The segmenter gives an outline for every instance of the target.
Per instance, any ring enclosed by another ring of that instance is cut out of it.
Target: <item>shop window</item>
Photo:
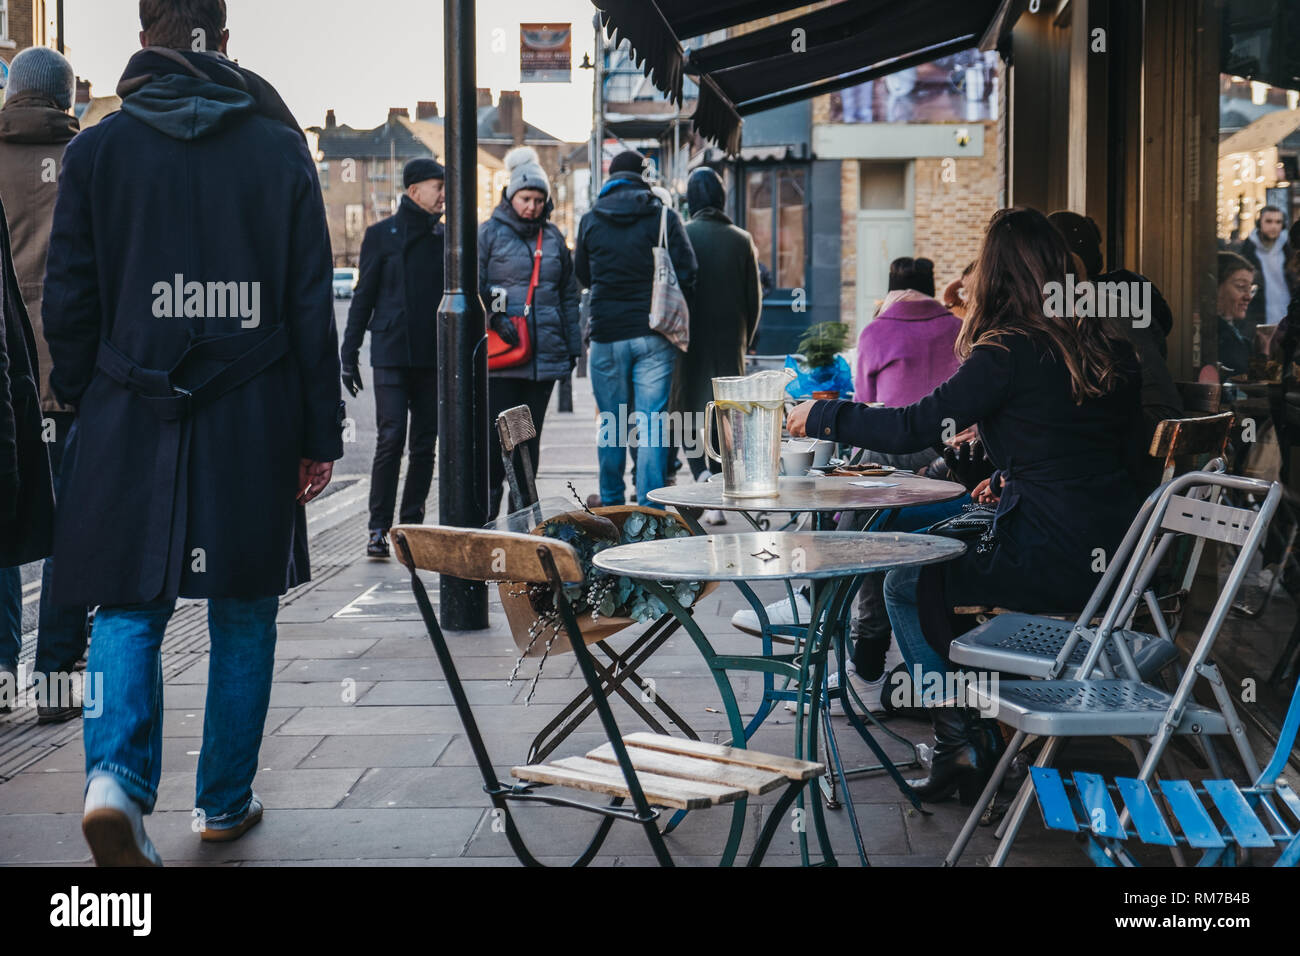
[[[775,289],[805,288],[807,214],[807,170],[801,167],[773,167],[748,171],[746,176],[745,207],[745,227],[752,235],[759,252],[759,261],[770,270]]]

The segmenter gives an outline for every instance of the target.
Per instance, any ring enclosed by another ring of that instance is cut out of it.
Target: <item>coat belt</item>
[[[141,594],[174,596],[178,591],[183,567],[188,505],[187,498],[190,420],[198,410],[260,374],[289,352],[288,328],[280,324],[270,329],[195,339],[170,371],[144,368],[107,340],[101,340],[96,367],[121,387],[142,397],[161,422],[153,466],[151,510],[142,529]],[[184,373],[188,363],[223,363],[217,371],[195,384]]]
[[[286,354],[289,349],[287,328],[278,324],[268,332],[244,333],[198,340],[190,346],[171,370],[150,369],[142,367],[106,339],[101,341],[96,366],[116,383],[147,400],[148,405],[163,422],[179,422],[189,417],[224,394],[252,379]],[[183,377],[182,370],[188,362],[217,360],[241,346],[220,370],[199,383],[184,387],[175,380]]]

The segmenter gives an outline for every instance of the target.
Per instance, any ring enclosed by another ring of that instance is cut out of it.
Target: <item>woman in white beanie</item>
[[[498,515],[505,475],[494,419],[505,409],[520,405],[529,406],[539,437],[526,445],[536,474],[543,421],[555,383],[569,375],[582,349],[579,321],[579,289],[570,252],[561,230],[548,220],[552,209],[549,180],[532,147],[518,147],[504,157],[510,176],[502,200],[478,232],[480,293],[488,314],[488,327],[500,337],[497,347],[516,345],[520,339],[516,319],[523,318],[527,330],[528,354],[515,356],[517,364],[491,369],[489,381],[489,414],[490,518]],[[539,252],[537,276],[530,301],[529,292]]]

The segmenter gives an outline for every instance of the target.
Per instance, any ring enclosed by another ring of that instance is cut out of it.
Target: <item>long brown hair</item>
[[[1046,347],[1065,364],[1071,379],[1071,391],[1076,403],[1108,394],[1120,384],[1122,373],[1117,361],[1119,343],[1124,341],[1123,332],[1102,319],[1048,315],[1045,303],[1049,283],[1058,282],[1064,290],[1067,272],[1074,272],[1071,254],[1064,238],[1041,212],[1028,208],[1012,208],[996,211],[988,225],[974,272],[966,281],[968,315],[957,341],[957,354],[964,360],[976,345],[1005,345],[999,340],[1017,332]]]

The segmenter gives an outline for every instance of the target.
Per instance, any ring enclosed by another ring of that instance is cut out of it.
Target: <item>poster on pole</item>
[[[571,24],[521,23],[520,28],[521,51],[520,66],[520,83],[571,83],[572,39]]]

